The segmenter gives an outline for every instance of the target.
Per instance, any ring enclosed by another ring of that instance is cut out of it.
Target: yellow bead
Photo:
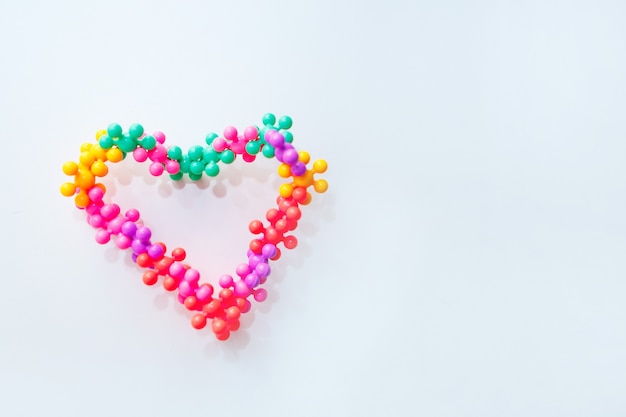
[[[283,183],[279,188],[279,195],[284,198],[288,198],[292,196],[293,191],[293,187],[292,185],[288,183]]]
[[[76,206],[80,208],[86,208],[90,201],[86,191],[82,190],[78,193],[75,198],[75,202]]]
[[[75,162],[71,161],[67,161],[69,162],[64,163],[62,169],[65,175],[72,176],[76,174],[78,170],[78,166]]]
[[[298,154],[299,156],[298,160],[303,163],[306,164],[308,164],[310,160],[310,156],[308,152],[304,151],[300,151]]]
[[[94,144],[91,149],[90,151],[94,156],[96,160],[105,161],[107,160],[106,154],[106,150],[102,149],[99,145],[100,144]]]
[[[91,167],[91,171],[94,176],[99,177],[103,177],[107,175],[108,173],[108,169],[107,165],[103,162],[99,161],[95,161]]]
[[[91,166],[95,160],[95,156],[89,151],[82,151],[80,155],[79,160],[80,164],[81,164],[87,167],[91,167]]]
[[[96,140],[98,140],[103,136],[107,134],[107,131],[104,129],[100,129],[102,130],[98,130],[95,135]]]
[[[324,173],[327,169],[327,163],[325,160],[321,159],[317,160],[316,160],[313,165],[313,169],[315,173]]]
[[[283,178],[288,178],[290,175],[291,177],[291,169],[289,165],[284,163],[282,163],[278,168],[278,172],[279,176]]]
[[[76,186],[72,183],[67,182],[67,183],[62,184],[60,188],[60,191],[62,195],[68,197],[74,195],[76,191]]]
[[[106,153],[107,159],[112,162],[115,163],[119,162],[123,159],[123,155],[122,151],[117,148],[110,148]]]
[[[92,145],[91,143],[86,142],[81,145],[80,150],[82,152],[87,152],[91,149]]]
[[[321,179],[314,181],[314,188],[317,193],[322,193],[326,192],[328,188],[328,184],[326,180],[322,179]]]

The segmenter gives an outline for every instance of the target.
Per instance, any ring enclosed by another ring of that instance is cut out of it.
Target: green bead
[[[292,143],[293,141],[293,135],[291,132],[287,131],[281,131],[280,133],[282,134],[284,138],[286,143]]]
[[[258,141],[249,141],[246,145],[245,147],[247,152],[251,155],[255,155],[259,152],[261,143]]]
[[[170,146],[167,151],[167,155],[170,159],[180,161],[183,157],[182,149],[178,146]]]
[[[100,147],[105,150],[112,148],[113,144],[113,139],[107,135],[104,135],[100,137],[99,142]]]
[[[279,128],[282,129],[288,129],[292,127],[292,121],[291,117],[287,116],[283,116],[279,119],[278,124]]]
[[[174,174],[170,174],[170,178],[175,181],[178,181],[182,179],[183,177],[183,173],[179,171],[178,173]]]
[[[115,123],[113,123],[108,126],[107,131],[108,135],[113,138],[121,137],[122,133],[122,128],[119,124]]]
[[[271,113],[268,113],[264,115],[262,119],[263,125],[268,126],[268,125],[272,126],[276,123],[276,119],[275,115]]]
[[[126,152],[131,152],[135,150],[137,146],[137,144],[135,140],[131,137],[127,135],[125,135],[118,139],[117,144],[118,148],[123,151]]]
[[[204,148],[200,145],[196,145],[191,147],[188,152],[188,157],[189,155],[190,160],[195,161],[202,159],[203,155]]]
[[[153,136],[149,135],[144,137],[140,140],[140,146],[149,151],[155,148],[157,143],[156,139]]]
[[[189,173],[198,175],[199,174],[201,175],[204,170],[204,163],[200,161],[192,161],[189,166]]]
[[[212,132],[206,135],[205,142],[206,140],[207,145],[211,145],[215,138],[216,139],[218,136],[218,134]]]
[[[201,179],[202,178],[202,174],[197,174],[189,173],[189,178],[193,181],[197,181]]]
[[[143,135],[144,131],[144,129],[142,125],[135,123],[130,126],[129,130],[129,134],[132,138],[137,139]]]
[[[262,149],[262,153],[265,157],[270,158],[274,157],[275,153],[275,152],[274,148],[270,145],[265,143]]]
[[[231,150],[227,149],[220,154],[220,158],[223,163],[228,164],[232,163],[235,159],[235,155]]]
[[[269,130],[268,127],[264,127],[260,129],[259,130],[259,136],[261,140],[265,142],[265,135],[268,130]]]
[[[204,171],[208,176],[213,177],[217,176],[219,173],[220,169],[217,163],[210,161],[206,166],[204,170]]]
[[[180,166],[181,172],[185,173],[189,173],[190,171],[190,162],[191,162],[188,157],[189,156],[183,156],[180,162]]]
[[[202,158],[205,163],[214,162],[220,161],[219,160],[219,153],[216,151],[211,147],[208,147],[204,149],[203,154],[203,158]]]

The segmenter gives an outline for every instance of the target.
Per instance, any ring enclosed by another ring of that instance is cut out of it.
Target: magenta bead
[[[242,280],[240,280],[236,282],[235,283],[233,291],[236,297],[247,297],[249,296],[251,291],[247,284]]]
[[[225,274],[226,275],[222,275],[219,279],[219,285],[223,288],[227,288],[233,285],[233,279],[231,275]]]
[[[144,148],[138,147],[133,152],[133,156],[136,161],[141,163],[142,162],[146,161],[148,157],[148,152]]]
[[[253,294],[255,301],[260,302],[262,302],[266,300],[268,295],[266,290],[261,288],[254,291]]]
[[[251,155],[246,152],[244,152],[242,156],[242,158],[245,162],[250,163],[254,161],[256,159],[256,155]]]
[[[100,213],[105,220],[110,220],[116,217],[120,212],[120,207],[116,204],[106,204],[101,208]]]
[[[181,280],[178,286],[179,294],[185,297],[192,295],[194,295],[194,289],[192,285],[189,281],[183,280]]]
[[[153,135],[152,135],[159,144],[163,144],[165,142],[166,138],[165,134],[163,132],[157,131],[158,132],[154,132]]]
[[[230,144],[230,149],[236,154],[243,154],[245,151],[245,142],[243,141],[235,141]]]
[[[98,230],[96,233],[95,238],[96,242],[100,244],[105,244],[109,242],[110,240],[110,235],[107,231],[103,230]]]
[[[131,245],[132,251],[136,254],[141,254],[146,252],[146,246],[141,240],[137,239],[133,239]]]
[[[121,233],[129,237],[133,238],[135,234],[137,229],[137,225],[135,223],[130,221],[125,221],[121,228]]]
[[[250,273],[252,274],[247,275],[244,281],[249,288],[254,288],[259,285],[259,277],[254,273]]]
[[[154,244],[152,245],[151,245],[147,248],[147,252],[151,259],[155,260],[159,259],[163,256],[164,252],[162,245]]]
[[[99,187],[94,187],[89,190],[88,195],[90,200],[95,203],[101,201],[104,195],[104,191]]]
[[[166,147],[160,144],[157,144],[155,148],[149,151],[148,152],[148,157],[149,157],[151,161],[158,162],[165,162],[165,161],[167,157],[167,151]]]

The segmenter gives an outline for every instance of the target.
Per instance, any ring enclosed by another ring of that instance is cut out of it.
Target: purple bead
[[[123,234],[129,237],[133,238],[137,229],[137,225],[133,222],[129,221],[126,221],[122,226],[121,230],[122,234]]]
[[[291,165],[298,161],[298,152],[294,149],[286,149],[283,153],[283,162],[288,164]]]
[[[259,281],[260,281],[259,277],[254,273],[250,273],[252,274],[247,275],[244,281],[248,287],[249,288],[254,288],[259,285]]]
[[[277,149],[282,149],[285,144],[284,136],[278,132],[277,132],[273,130],[269,130],[265,135],[265,138],[268,143]]]
[[[134,253],[131,256],[132,261],[136,263],[137,257],[138,255]]]
[[[151,231],[148,227],[144,226],[142,226],[137,228],[135,236],[138,239],[145,242],[150,240],[151,235]]]
[[[284,162],[284,157],[283,159],[284,153],[284,149],[282,148],[275,148],[275,156],[278,161],[283,162]]]
[[[148,255],[154,260],[159,259],[164,253],[164,251],[162,246],[157,244],[152,244],[154,245],[150,245],[147,249]]]
[[[299,161],[296,161],[291,167],[291,173],[295,176],[300,176],[305,174],[306,172],[306,166],[303,162]]]
[[[262,256],[253,254],[253,255],[249,257],[249,259],[248,263],[250,268],[253,269],[261,262],[263,262],[264,258]]]
[[[131,242],[131,247],[134,254],[138,254],[145,253],[146,251],[146,246],[143,242],[138,239],[133,239],[132,244]]]
[[[266,263],[259,263],[255,268],[255,269],[254,273],[260,277],[266,277],[270,274],[271,270],[270,266]]]
[[[268,259],[273,257],[276,255],[277,249],[275,245],[268,243],[263,246],[262,251],[263,256]]]

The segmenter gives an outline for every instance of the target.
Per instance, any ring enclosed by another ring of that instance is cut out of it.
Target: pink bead
[[[264,289],[258,289],[254,291],[253,294],[255,301],[260,302],[262,302],[266,300],[267,298],[267,291]]]
[[[110,220],[114,218],[119,215],[120,211],[120,207],[116,204],[112,203],[113,204],[107,204],[102,207],[100,211],[100,213],[105,220]]]
[[[236,297],[245,297],[249,296],[251,291],[247,284],[242,280],[235,282],[234,288],[233,291]]]
[[[96,233],[95,238],[96,242],[100,244],[105,244],[109,242],[110,240],[110,235],[107,231],[103,230],[98,230]]]
[[[125,216],[128,221],[135,222],[140,219],[140,214],[138,210],[136,209],[130,208],[132,209],[127,210],[125,214]]]
[[[250,141],[256,139],[258,135],[258,129],[254,126],[248,126],[244,131],[244,139],[248,141]]]
[[[197,283],[200,277],[200,273],[195,269],[191,268],[185,272],[184,277],[185,280],[190,282],[191,283]]]
[[[238,134],[237,130],[235,127],[231,126],[227,126],[224,130],[223,135],[227,140],[237,140]]]
[[[185,269],[182,263],[178,262],[174,262],[169,268],[169,275],[173,277],[174,278],[180,279],[184,276],[185,270]]]
[[[185,280],[181,280],[178,287],[179,291],[179,294],[185,297],[192,295],[194,295],[193,287],[192,286],[189,282]]]
[[[212,145],[215,151],[220,152],[224,151],[228,146],[227,141],[223,138],[216,138],[212,143]]]
[[[213,294],[213,287],[207,284],[202,284],[196,292],[196,297],[199,301],[204,302],[211,298]]]
[[[88,195],[90,200],[95,203],[101,201],[104,195],[104,191],[99,187],[94,187],[89,190]]]
[[[103,217],[99,214],[95,214],[89,217],[89,223],[92,227],[99,228],[105,225],[105,221]]]
[[[157,131],[158,132],[154,132],[152,136],[154,137],[159,144],[163,144],[165,142],[166,138],[165,134],[163,132]]]
[[[86,212],[88,215],[92,215],[99,214],[100,212],[101,207],[103,206],[102,204],[98,204],[90,203],[86,208]]]
[[[179,172],[180,168],[180,166],[178,162],[173,160],[167,160],[165,164],[165,168],[168,173],[171,174],[175,174]]]
[[[236,154],[241,154],[245,152],[245,142],[243,141],[235,141],[237,142],[232,142],[230,146],[231,150]]]
[[[118,235],[115,242],[117,247],[122,250],[127,249],[131,246],[132,240],[132,239],[127,236],[126,236],[122,234]]]
[[[244,263],[240,263],[236,268],[236,274],[242,278],[243,278],[248,275],[251,271],[251,270],[248,264]]]
[[[126,221],[127,220],[123,217],[116,217],[116,218],[108,222],[108,231],[113,234],[119,234],[123,225]]]
[[[148,156],[151,161],[160,162],[165,162],[167,155],[167,150],[164,145],[158,144],[157,144],[155,148],[149,151],[148,152]]]
[[[226,275],[222,275],[219,279],[219,285],[223,288],[227,288],[233,285],[233,279],[231,275],[225,274]]]
[[[133,151],[133,155],[134,159],[138,162],[145,162],[148,157],[148,153],[144,148],[138,147]]]
[[[252,162],[256,159],[256,155],[251,155],[246,152],[244,152],[242,156],[243,160],[248,163]]]
[[[160,162],[154,162],[150,165],[149,170],[150,174],[154,176],[159,176],[163,173],[164,169],[163,164]]]

